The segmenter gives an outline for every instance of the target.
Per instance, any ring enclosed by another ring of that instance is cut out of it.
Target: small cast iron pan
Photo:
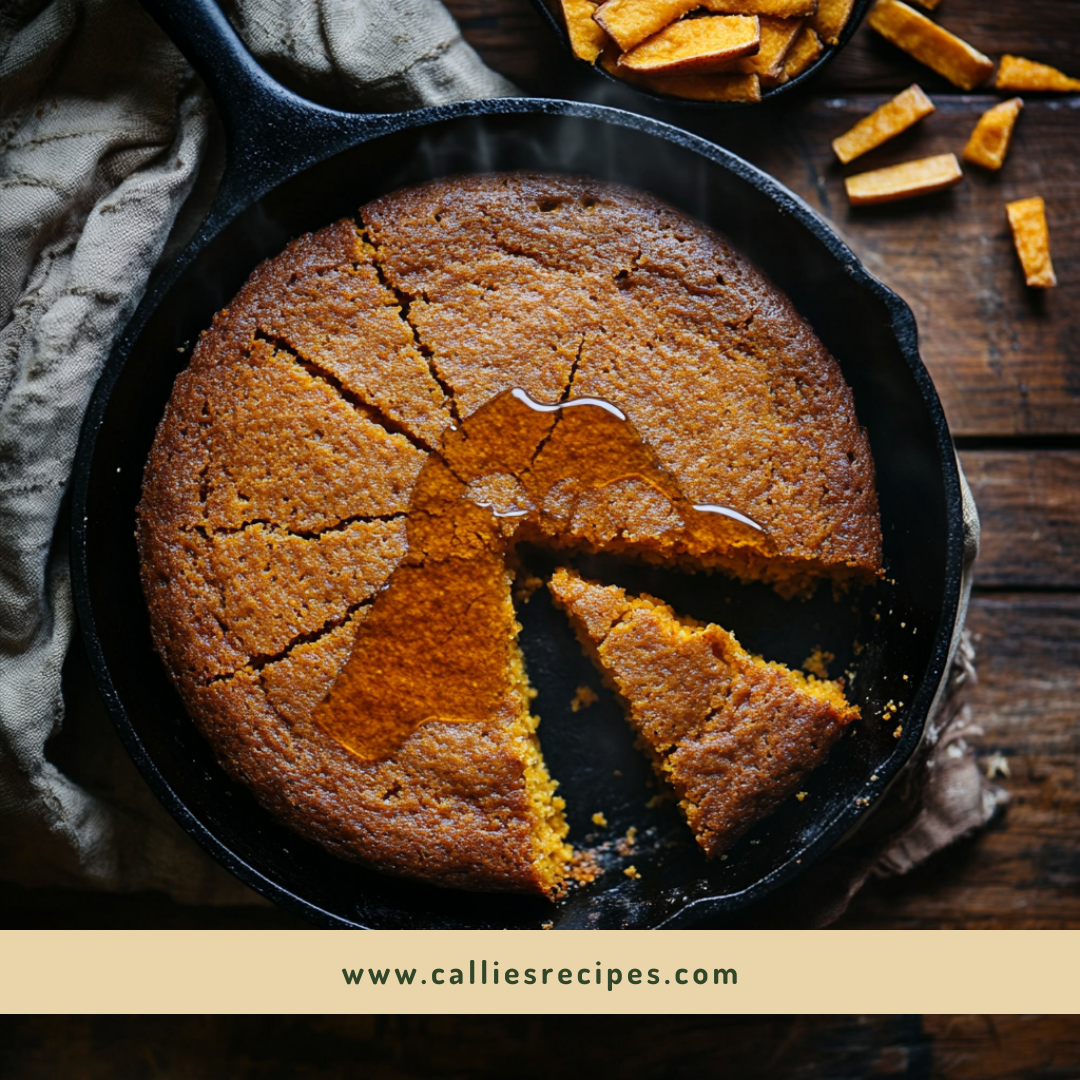
[[[762,102],[787,95],[813,78],[834,59],[850,40],[869,9],[873,0],[856,0],[835,46],[826,46],[820,57],[803,72],[776,87],[762,91]],[[590,66],[598,77],[625,87],[657,102],[674,103],[693,109],[707,111],[760,106],[760,102],[704,102],[654,92],[611,74],[598,61]],[[573,51],[561,12],[560,0],[532,0],[533,5],[569,54],[573,57]]]
[[[228,165],[218,199],[196,238],[148,292],[107,364],[85,420],[73,484],[73,572],[79,618],[95,676],[121,737],[150,786],[186,830],[228,869],[261,893],[315,923],[331,927],[428,928],[598,928],[682,926],[717,918],[761,896],[818,858],[858,823],[914,751],[944,672],[960,595],[963,531],[959,476],[943,411],[917,351],[916,328],[910,309],[868,273],[822,219],[777,182],[729,152],[683,131],[630,113],[556,100],[504,99],[468,102],[401,114],[360,116],[319,108],[286,91],[258,68],[212,0],[147,0],[147,6],[205,79],[219,106],[228,139]],[[187,363],[191,345],[261,260],[280,251],[289,239],[352,213],[367,200],[406,185],[449,174],[525,168],[587,174],[644,188],[724,232],[788,294],[842,365],[875,456],[889,583],[834,602],[827,587],[807,603],[785,603],[766,588],[601,560],[583,561],[585,572],[665,597],[684,613],[728,625],[750,649],[798,666],[817,644],[836,654],[834,675],[850,667],[864,718],[806,783],[807,797],[784,806],[737,844],[726,859],[706,862],[671,803],[645,806],[655,790],[620,713],[542,589],[521,609],[523,650],[537,697],[545,756],[569,803],[573,840],[585,844],[612,841],[633,825],[640,831],[632,853],[602,852],[611,870],[561,901],[455,892],[405,882],[341,861],[282,827],[222,770],[187,715],[152,647],[132,534],[144,463],[176,375]],[[600,691],[601,701],[575,714],[568,706],[581,684]],[[905,702],[898,716],[880,717],[889,700]],[[606,829],[591,823],[596,811],[607,816]],[[640,877],[621,873],[632,862]]]

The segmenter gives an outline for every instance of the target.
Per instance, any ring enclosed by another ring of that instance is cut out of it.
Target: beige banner
[[[494,932],[68,931],[0,931],[0,1012],[17,1013],[677,1013],[1080,1013],[1080,990],[1074,974],[1080,964],[1080,931],[725,931],[548,933],[537,931]]]

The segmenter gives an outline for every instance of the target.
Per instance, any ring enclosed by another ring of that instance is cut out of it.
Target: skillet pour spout
[[[212,0],[146,0],[146,5],[205,79],[223,116],[228,154],[226,173],[211,213],[187,248],[155,281],[111,355],[86,416],[73,481],[73,576],[78,615],[93,671],[117,730],[149,785],[183,827],[216,859],[260,893],[316,924],[331,927],[420,928],[640,928],[722,924],[725,917],[804,870],[861,822],[916,749],[945,673],[961,609],[965,537],[960,476],[943,412],[918,352],[915,322],[906,304],[867,272],[825,221],[791,191],[732,153],[677,128],[632,113],[574,102],[523,98],[470,101],[399,114],[355,115],[322,108],[292,94],[261,71]],[[223,771],[190,720],[151,643],[133,532],[144,464],[177,375],[187,364],[191,345],[262,260],[281,251],[290,239],[347,215],[377,196],[440,176],[505,170],[562,171],[642,188],[720,231],[784,291],[840,364],[875,455],[887,581],[837,604],[827,588],[804,604],[788,605],[767,588],[653,568],[603,567],[610,580],[661,596],[687,615],[725,622],[748,648],[799,666],[824,633],[854,678],[848,687],[864,718],[812,777],[812,796],[759,823],[723,860],[706,861],[671,806],[645,810],[647,767],[614,701],[592,707],[587,725],[569,711],[577,687],[596,679],[564,619],[539,592],[521,611],[523,652],[537,698],[545,756],[571,808],[571,837],[588,846],[592,812],[602,806],[613,828],[639,827],[633,861],[641,876],[628,878],[611,852],[608,872],[557,902],[504,895],[463,894],[402,881],[342,861],[285,829]],[[903,685],[903,717],[882,718]]]

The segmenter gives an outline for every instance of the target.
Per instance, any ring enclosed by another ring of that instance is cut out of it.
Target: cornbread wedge
[[[1026,284],[1030,287],[1046,288],[1056,286],[1057,282],[1050,255],[1049,239],[1044,200],[1039,196],[1005,204],[1017,254],[1025,274]]]
[[[561,8],[570,43],[575,56],[592,64],[602,51],[607,40],[607,35],[601,26],[594,20],[593,16],[599,5],[591,0],[561,0]]]
[[[774,79],[762,78],[762,86],[769,89],[799,75],[817,61],[824,50],[822,42],[810,25],[804,24],[784,61],[783,69],[778,77]]]
[[[717,856],[756,822],[797,791],[806,775],[821,763],[860,711],[845,699],[841,683],[816,678],[749,654],[726,628],[679,617],[671,607],[650,596],[631,597],[621,588],[593,583],[560,568],[548,584],[556,603],[566,611],[581,643],[625,705],[626,717],[661,778],[673,786],[687,820],[706,856]]]
[[[892,138],[935,110],[935,106],[916,83],[908,88],[861,120],[847,132],[833,141],[832,146],[839,160],[845,164]]]
[[[816,7],[815,0],[700,0],[702,6],[714,13],[765,15],[780,18],[791,18],[812,15]]]
[[[663,75],[690,73],[706,74],[717,70],[730,61],[758,51],[762,44],[761,28],[757,16],[712,16],[703,18],[675,22],[628,52],[624,52],[617,62],[619,66],[639,73]]]
[[[1071,78],[1053,67],[1019,57],[1006,54],[1002,56],[995,83],[996,89],[1019,91],[1034,91],[1067,92],[1080,90],[1080,79]]]
[[[852,176],[844,180],[851,205],[874,205],[938,192],[954,185],[962,179],[963,175],[955,155],[951,153],[913,161]]]
[[[986,80],[994,69],[993,61],[961,39],[950,33],[900,0],[878,0],[869,15],[869,25],[889,41],[961,88],[970,91]]]
[[[595,11],[594,19],[618,45],[622,51],[630,50],[678,19],[701,5],[700,0],[607,0]]]
[[[757,73],[761,78],[774,80],[780,77],[786,59],[804,24],[803,19],[784,19],[768,16],[760,16],[760,47],[757,53],[734,62],[731,69],[747,73]]]
[[[965,160],[992,170],[1000,169],[1007,153],[1015,123],[1023,106],[1022,98],[1017,97],[996,105],[983,114],[976,126],[962,154]]]
[[[816,10],[813,15],[811,25],[822,40],[829,45],[836,45],[843,29],[850,17],[853,6],[854,0],[819,0]]]

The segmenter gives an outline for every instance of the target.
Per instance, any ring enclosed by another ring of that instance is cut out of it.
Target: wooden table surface
[[[466,36],[487,62],[532,94],[601,100],[689,127],[767,170],[824,214],[871,270],[909,302],[919,322],[922,354],[936,382],[982,516],[983,539],[969,624],[978,650],[979,683],[972,703],[981,734],[976,739],[980,758],[1005,757],[1011,804],[992,828],[955,846],[906,878],[877,882],[862,891],[838,926],[846,928],[1080,928],[1080,345],[1080,96],[1027,96],[1008,160],[998,175],[968,167],[962,185],[938,195],[884,207],[851,209],[843,193],[843,175],[914,157],[961,150],[976,119],[998,97],[987,93],[965,95],[878,38],[865,26],[809,91],[765,106],[714,113],[663,105],[602,79],[565,55],[528,0],[449,0]],[[267,909],[188,909],[159,896],[119,897],[14,888],[0,897],[0,924],[10,926],[300,926],[290,915]],[[1080,68],[1080,4],[1074,0],[945,0],[935,13],[940,22],[994,57],[1009,50],[1077,73]],[[932,96],[938,111],[912,130],[843,169],[833,158],[829,141],[867,112],[915,80]],[[1004,210],[1006,200],[1038,194],[1045,198],[1059,286],[1044,292],[1025,288],[1012,248]]]
[[[738,1080],[864,1080],[881,1077],[899,1080],[1033,1080],[1040,1077],[1074,1080],[1080,1060],[1080,1029],[1073,1018],[1057,1016],[524,1016],[366,1016],[0,1017],[0,1075],[17,1080],[319,1080],[358,1076],[368,1080],[489,1080],[544,1078],[562,1073],[633,1080],[699,1080],[718,1076]]]

